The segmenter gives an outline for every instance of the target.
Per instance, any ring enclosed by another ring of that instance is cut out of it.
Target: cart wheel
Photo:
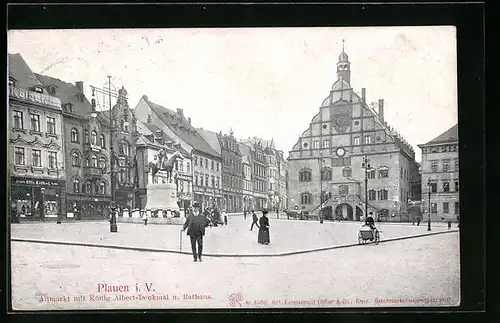
[[[378,231],[376,231],[375,235],[375,239],[374,243],[377,245],[379,244],[380,240],[380,235]]]

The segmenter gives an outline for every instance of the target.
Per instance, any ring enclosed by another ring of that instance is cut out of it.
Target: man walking
[[[187,227],[187,234],[190,238],[194,262],[198,261],[202,262],[203,237],[205,233],[205,229],[208,224],[208,219],[201,214],[200,206],[198,202],[193,202],[193,212],[188,217],[183,227],[182,231],[185,231]]]
[[[258,223],[258,219],[257,215],[256,215],[254,210],[252,210],[252,217],[253,221],[251,226],[250,231],[252,231],[254,225],[256,225],[259,230],[260,228]]]

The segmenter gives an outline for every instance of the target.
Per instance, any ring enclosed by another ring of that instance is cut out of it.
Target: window
[[[196,178],[194,178],[195,180],[195,185],[198,185],[198,175],[193,176]]]
[[[31,114],[31,130],[34,131],[40,132],[40,116],[36,114]]]
[[[367,172],[367,178],[370,179],[375,179],[375,169],[368,169]]]
[[[90,167],[90,161],[88,157],[86,157],[85,160],[85,167]]]
[[[186,169],[187,173],[191,173],[191,167],[189,162],[187,162],[186,165]]]
[[[198,157],[196,156],[194,156],[194,165],[197,166],[198,164]]]
[[[437,161],[432,161],[431,164],[431,172],[438,172],[438,165]]]
[[[454,168],[456,171],[459,170],[459,159],[455,159],[454,162]]]
[[[349,167],[344,167],[342,173],[343,171],[343,177],[351,177],[352,175],[352,169]]]
[[[8,85],[11,86],[15,86],[16,81],[15,80],[14,78],[10,77],[9,78]]]
[[[93,145],[97,145],[97,133],[96,131],[92,131],[91,136],[91,144]]]
[[[37,85],[38,86],[34,86],[33,88],[34,92],[41,93],[43,93],[43,88]]]
[[[71,142],[74,143],[79,143],[79,133],[77,129],[76,128],[72,128],[71,131]]]
[[[208,168],[208,161],[205,157],[205,168]]]
[[[80,155],[77,151],[73,152],[71,156],[72,160],[72,166],[80,166]]]
[[[80,191],[80,182],[79,180],[75,178],[72,183],[73,185],[73,192],[75,193],[79,193]]]
[[[372,201],[375,200],[376,200],[376,191],[372,189],[368,191],[368,199]]]
[[[24,148],[16,147],[15,150],[14,154],[15,156],[15,164],[18,165],[25,165],[25,155]]]
[[[47,117],[47,133],[50,134],[56,134],[56,125],[55,118],[53,117]]]
[[[19,111],[14,111],[14,113],[13,117],[14,123],[13,127],[16,129],[23,129],[23,112]]]
[[[449,192],[450,190],[450,183],[448,182],[444,182],[443,185],[443,192]]]
[[[358,137],[354,137],[354,145],[360,145],[360,138]]]
[[[382,189],[378,191],[378,199],[381,200],[387,200],[388,198],[388,191],[386,189]]]
[[[379,178],[388,178],[388,168],[386,167],[384,167],[379,169]]]
[[[299,173],[299,182],[310,182],[312,178],[311,170],[301,170]]]
[[[218,177],[217,180],[217,187],[220,187],[220,177]]]
[[[436,193],[437,191],[437,183],[431,183],[431,191],[432,193]]]
[[[84,138],[83,142],[85,143],[89,143],[89,134],[88,130],[84,130]]]
[[[437,203],[431,203],[431,213],[435,214],[436,212],[437,214]]]
[[[454,205],[455,214],[458,215],[460,214],[459,206],[459,202],[455,202]]]
[[[204,177],[202,174],[200,177],[200,185],[203,186],[204,186]]]
[[[400,177],[403,177],[403,169],[404,168],[400,167]]]
[[[119,151],[120,155],[127,156],[129,156],[130,152],[130,148],[128,143],[126,142],[121,142],[119,149]]]
[[[367,144],[371,144],[371,136],[368,135],[364,137],[364,143]]]
[[[102,148],[105,148],[106,146],[105,141],[105,137],[102,133],[100,136],[100,141],[99,143]]]
[[[104,169],[106,169],[107,165],[107,163],[105,157],[100,157],[99,162],[99,168]]]
[[[347,185],[339,185],[339,195],[344,195],[342,196],[348,195],[349,191],[349,186]]]
[[[178,171],[177,170],[179,169],[178,164],[179,166],[179,160],[177,160],[174,165],[174,170]]]
[[[102,195],[106,194],[106,184],[104,182],[100,182],[99,185],[99,194],[104,194]]]
[[[216,170],[219,171],[219,164],[217,161],[216,167],[217,165]]]
[[[211,169],[214,170],[214,162],[212,159],[211,164]]]
[[[308,193],[302,193],[301,196],[301,204],[312,204],[312,194]]]
[[[330,146],[330,140],[326,139],[324,140],[323,141],[323,148],[329,148]]]
[[[97,158],[94,154],[91,158],[92,160],[92,167],[97,168],[98,166]]]
[[[42,167],[41,158],[41,150],[37,150],[33,149],[32,152],[32,165],[36,167]]]
[[[449,213],[449,203],[447,202],[443,202],[443,213]]]
[[[459,181],[455,181],[454,184],[454,191],[457,192],[459,191]]]
[[[449,168],[450,164],[449,160],[444,160],[443,163],[443,172],[449,172]]]
[[[48,168],[51,169],[55,169],[57,166],[57,152],[48,152],[48,157],[49,163]]]
[[[314,140],[313,143],[313,149],[318,149],[319,147],[319,140]]]
[[[90,182],[86,182],[82,188],[83,188],[83,192],[86,193],[91,193],[92,191],[91,187],[91,183]]]
[[[351,164],[351,159],[350,157],[346,157],[344,158],[332,158],[332,165],[333,167],[346,166],[350,166]]]
[[[215,187],[215,176],[212,175],[211,178],[212,187]]]
[[[328,181],[332,180],[332,170],[328,168],[324,168],[322,171],[322,180],[324,181]]]
[[[205,175],[205,184],[208,188],[209,184],[209,175]]]

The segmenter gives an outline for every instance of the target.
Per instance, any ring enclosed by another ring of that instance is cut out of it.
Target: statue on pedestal
[[[172,172],[175,162],[179,159],[183,160],[184,158],[181,153],[177,151],[172,155],[170,159],[168,157],[165,151],[163,149],[158,152],[156,163],[151,161],[149,165],[152,172],[152,177],[154,178],[158,171],[166,171],[167,177],[168,182],[172,183]]]

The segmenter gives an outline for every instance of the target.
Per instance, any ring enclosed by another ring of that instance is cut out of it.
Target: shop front
[[[12,177],[11,188],[11,203],[18,216],[22,218],[34,220],[43,220],[47,218],[52,218],[56,219],[61,215],[65,213],[63,200],[64,196],[61,196],[61,192],[60,188],[65,186],[64,181],[59,181],[47,179],[43,179],[20,177]]]

